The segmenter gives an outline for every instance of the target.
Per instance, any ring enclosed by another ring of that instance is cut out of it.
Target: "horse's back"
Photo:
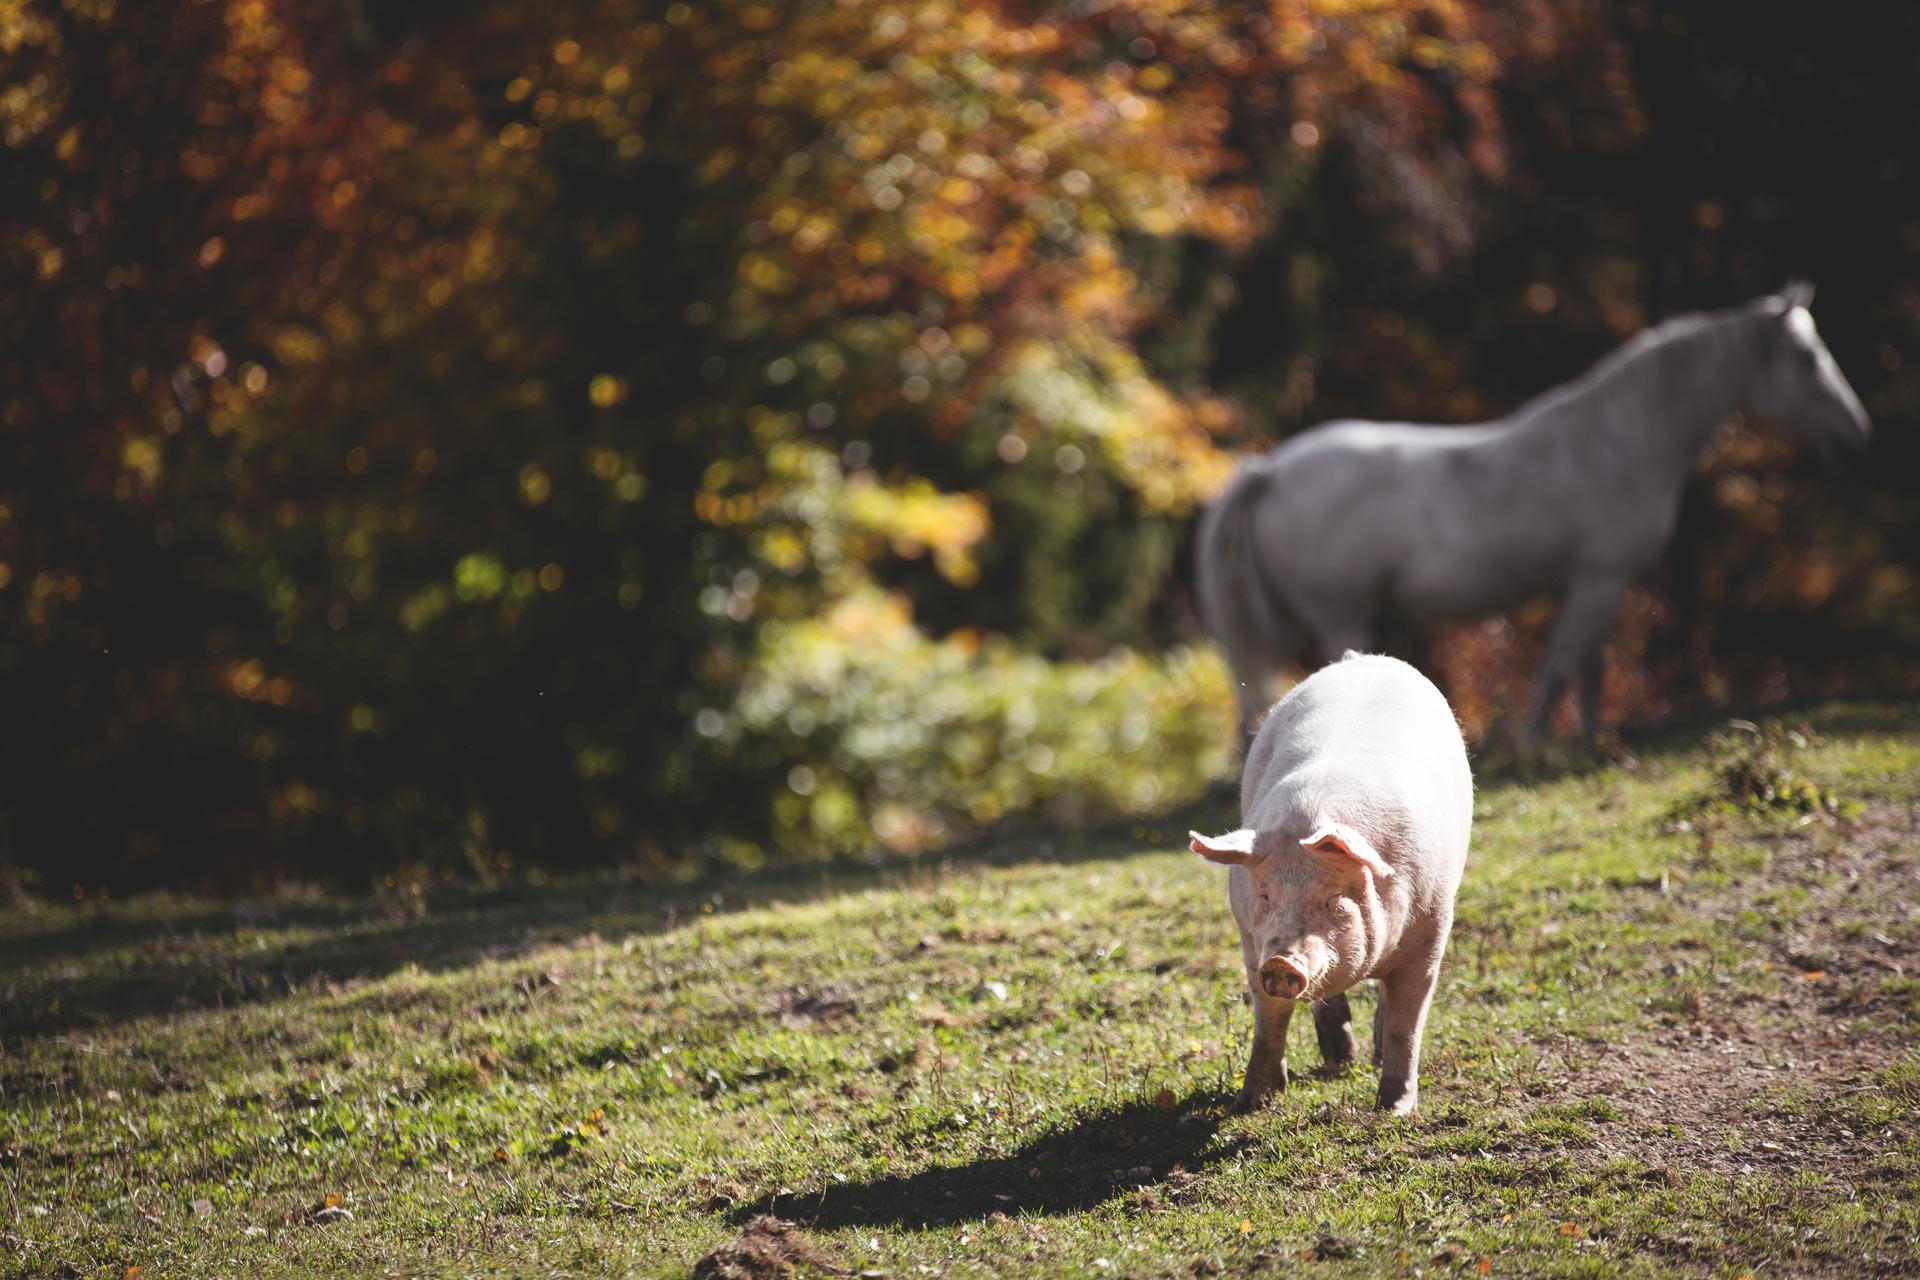
[[[1398,458],[1412,460],[1486,446],[1498,441],[1509,431],[1505,423],[1495,422],[1456,426],[1419,423],[1343,419],[1325,422],[1289,438],[1266,455],[1263,461],[1273,468],[1295,465],[1309,460],[1330,459],[1344,455]]]
[[[1444,440],[1452,431],[1397,423],[1342,421],[1318,426],[1286,441],[1265,456],[1243,464],[1242,491],[1259,497],[1250,519],[1255,541],[1292,587],[1310,596],[1319,593],[1372,595],[1380,585],[1373,580],[1402,558],[1412,531],[1405,527],[1407,516],[1429,501],[1440,484],[1435,451],[1456,452],[1460,444]]]
[[[1245,464],[1252,475],[1265,477],[1290,503],[1301,504],[1320,522],[1320,507],[1334,507],[1364,515],[1371,508],[1376,519],[1380,502],[1399,500],[1451,486],[1450,476],[1477,470],[1475,455],[1492,453],[1507,431],[1496,424],[1452,427],[1406,423],[1341,420],[1320,425],[1290,438],[1264,456]]]
[[[1321,618],[1370,617],[1387,601],[1410,616],[1461,616],[1501,609],[1552,585],[1564,556],[1564,524],[1541,487],[1528,483],[1528,459],[1516,455],[1513,428],[1504,422],[1457,427],[1340,420],[1301,433],[1250,465],[1248,477],[1265,488],[1251,519],[1254,539],[1298,606]]]

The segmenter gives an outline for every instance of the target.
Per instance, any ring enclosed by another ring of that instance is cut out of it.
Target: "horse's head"
[[[1746,389],[1746,408],[1805,437],[1827,458],[1837,446],[1865,447],[1872,426],[1860,401],[1817,332],[1810,310],[1813,286],[1797,280],[1756,303],[1759,333],[1756,367]]]

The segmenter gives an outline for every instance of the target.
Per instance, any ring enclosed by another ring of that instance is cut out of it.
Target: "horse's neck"
[[[1691,328],[1659,338],[1638,351],[1624,354],[1566,390],[1565,398],[1544,403],[1528,416],[1528,428],[1541,431],[1576,429],[1596,453],[1611,453],[1630,465],[1684,474],[1714,428],[1740,405],[1742,356],[1747,337],[1740,314],[1713,317]]]

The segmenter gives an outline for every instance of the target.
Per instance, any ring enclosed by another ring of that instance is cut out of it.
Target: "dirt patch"
[[[1774,1100],[1782,1089],[1802,1090],[1816,1098],[1832,1098],[1873,1089],[1873,1074],[1898,1053],[1853,1037],[1823,1043],[1811,1036],[1792,1037],[1702,1028],[1627,1047],[1604,1062],[1585,1063],[1572,1085],[1576,1092],[1605,1099],[1619,1108],[1627,1123],[1601,1127],[1597,1151],[1605,1157],[1629,1157],[1676,1172],[1700,1170],[1727,1175],[1816,1170],[1853,1182],[1875,1163],[1892,1133],[1856,1131],[1812,1108],[1782,1109]],[[1778,1065],[1765,1060],[1769,1054],[1782,1058]]]
[[[719,1246],[695,1262],[692,1272],[693,1280],[774,1280],[808,1272],[836,1275],[846,1274],[832,1259],[815,1248],[795,1224],[769,1215],[754,1217],[736,1238]]]
[[[801,1030],[842,1022],[852,1018],[858,1008],[856,1001],[846,992],[834,987],[815,989],[800,987],[780,993],[770,1011],[787,1029]]]
[[[1629,1157],[1676,1172],[1699,1170],[1730,1176],[1813,1171],[1855,1185],[1896,1145],[1894,1132],[1847,1120],[1849,1096],[1878,1090],[1873,1076],[1920,1042],[1911,1002],[1884,993],[1887,978],[1920,977],[1920,807],[1882,808],[1838,824],[1817,824],[1770,840],[1769,867],[1730,890],[1681,898],[1688,909],[1725,925],[1764,930],[1758,963],[1768,980],[1760,992],[1676,972],[1672,1009],[1654,1034],[1581,1055],[1572,1062],[1571,1091],[1613,1103],[1624,1122],[1598,1127],[1599,1151],[1605,1157]],[[1791,910],[1761,905],[1784,888],[1798,891]]]

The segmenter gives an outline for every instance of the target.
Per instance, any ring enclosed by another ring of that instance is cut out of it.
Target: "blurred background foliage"
[[[1187,527],[1235,455],[1337,414],[1453,421],[1494,414],[1579,369],[1647,321],[1813,277],[1824,334],[1882,428],[1870,464],[1824,474],[1762,424],[1730,424],[1695,477],[1668,568],[1627,604],[1609,700],[1614,717],[1660,715],[1691,700],[1762,702],[1839,689],[1911,689],[1920,670],[1918,384],[1902,362],[1920,357],[1920,16],[1890,5],[1819,23],[1793,11],[1580,0],[1109,0],[847,0],[372,4],[351,0],[0,0],[0,786],[0,859],[56,892],[455,867],[627,862],[649,875],[707,862],[928,847],[1021,812],[1077,819],[1165,810],[1228,768],[1232,700],[1186,602]],[[1476,729],[1523,703],[1545,609],[1411,636]]]

